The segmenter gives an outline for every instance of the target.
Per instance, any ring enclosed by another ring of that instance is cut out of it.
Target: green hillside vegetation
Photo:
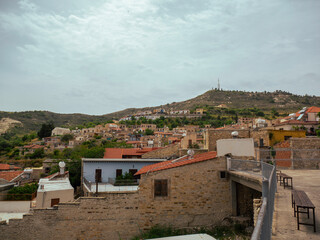
[[[32,131],[39,131],[41,124],[52,122],[54,126],[67,127],[73,129],[76,127],[83,128],[93,127],[98,124],[104,124],[128,115],[132,115],[141,111],[153,110],[161,107],[167,111],[172,110],[179,110],[188,109],[193,111],[197,108],[202,108],[206,109],[209,115],[205,117],[203,124],[210,124],[215,127],[221,126],[221,120],[229,122],[236,120],[236,116],[258,116],[272,118],[276,112],[281,116],[297,111],[305,107],[316,106],[320,106],[320,97],[305,95],[306,96],[295,95],[285,91],[263,92],[227,91],[215,89],[208,91],[203,94],[191,99],[185,101],[168,104],[160,106],[135,109],[131,108],[109,114],[98,116],[94,116],[83,114],[60,114],[47,111],[8,112],[0,112],[0,119],[6,117],[16,120],[21,121],[23,125],[22,127],[17,126],[10,130],[19,135],[28,134]],[[218,108],[222,104],[227,108]],[[196,124],[196,121],[191,120],[191,124]],[[179,120],[176,120],[176,124],[179,126]],[[155,123],[161,127],[161,123]]]

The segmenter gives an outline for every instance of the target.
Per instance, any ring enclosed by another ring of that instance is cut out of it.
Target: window
[[[131,173],[135,180],[136,179],[140,179],[140,175],[136,176],[133,175],[137,172],[137,169],[129,169],[129,173]]]
[[[226,171],[221,171],[219,172],[220,178],[221,179],[226,179],[227,178],[227,174]]]
[[[118,177],[122,175],[122,169],[116,169],[116,177]]]
[[[291,136],[284,136],[284,140],[287,140],[291,138]]]
[[[162,180],[154,180],[154,196],[157,197],[164,197],[168,196],[168,180],[166,179]]]

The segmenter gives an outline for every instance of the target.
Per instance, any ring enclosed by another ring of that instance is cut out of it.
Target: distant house
[[[142,158],[142,155],[148,152],[159,149],[155,147],[153,148],[107,148],[105,149],[105,153],[103,158],[107,159],[119,159],[138,158]]]
[[[114,191],[118,191],[122,188],[113,188],[117,177],[124,175],[126,173],[131,173],[133,177],[133,175],[137,172],[143,167],[151,164],[165,161],[167,159],[149,159],[117,158],[119,153],[114,152],[114,158],[106,158],[100,159],[92,158],[94,159],[82,158],[82,183],[83,191],[88,194],[95,192],[96,188],[95,182],[97,181],[99,184],[98,191],[101,192]],[[129,189],[125,188],[127,190],[137,190],[137,186]],[[122,156],[127,156],[126,154]]]
[[[66,128],[56,127],[52,130],[52,136],[62,135],[69,134],[71,132],[70,129]]]
[[[0,164],[0,171],[16,170],[21,170],[21,168],[19,167],[13,166],[15,165],[4,164]]]
[[[19,183],[17,182],[21,181],[23,174],[24,176],[24,171],[1,171],[0,174],[0,183]]]
[[[68,172],[59,172],[45,178],[41,178],[39,182],[39,186],[37,192],[36,204],[36,208],[45,208],[52,207],[62,202],[70,202],[74,200],[74,190],[69,180],[69,176]]]

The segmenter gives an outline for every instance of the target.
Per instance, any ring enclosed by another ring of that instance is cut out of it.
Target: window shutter
[[[162,180],[161,183],[161,188],[162,192],[161,190],[161,196],[168,196],[168,189],[167,180]]]

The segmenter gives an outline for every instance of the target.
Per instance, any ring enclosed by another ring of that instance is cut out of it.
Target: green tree
[[[154,134],[154,130],[153,132],[152,130],[147,128],[145,131],[145,135],[153,135]]]
[[[66,134],[62,136],[61,139],[62,142],[67,143],[75,137],[71,134]]]
[[[37,134],[38,134],[39,138],[50,137],[53,129],[54,129],[54,125],[53,122],[48,122],[50,123],[46,123],[42,124],[41,128]]]

